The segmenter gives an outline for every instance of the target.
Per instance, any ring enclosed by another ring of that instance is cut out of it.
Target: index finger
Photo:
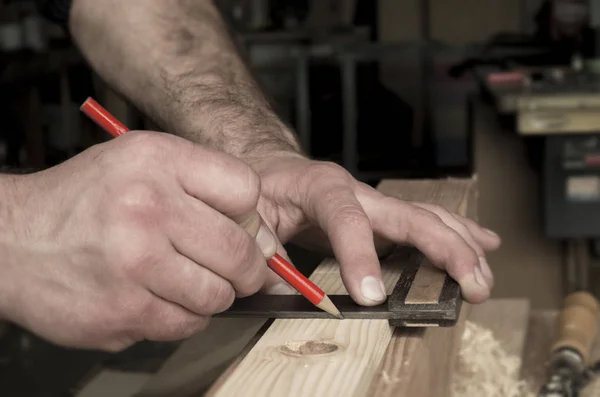
[[[351,189],[346,186],[341,185],[331,187],[324,193],[322,192],[313,200],[312,211],[314,219],[327,234],[334,253],[339,263],[342,279],[349,293],[356,302],[362,305],[368,306],[380,304],[386,299],[385,288],[381,278],[381,270],[374,244],[373,234],[370,221]]]
[[[399,243],[410,243],[418,249],[435,265],[445,271],[460,284],[463,296],[472,303],[478,303],[488,298],[490,293],[490,288],[482,274],[477,254],[461,236],[453,229],[448,226],[434,213],[399,200],[375,192],[370,195],[365,195],[365,205],[368,206],[374,230],[392,241]]]
[[[190,142],[186,152],[187,156],[180,156],[176,162],[176,168],[177,176],[184,190],[190,195],[202,201],[230,218],[243,220],[255,213],[259,198],[261,187],[260,177],[250,166],[230,155],[208,149],[199,145]]]
[[[183,188],[186,193],[196,198],[233,220],[250,234],[254,238],[266,258],[273,256],[277,248],[277,241],[274,235],[264,223],[257,211],[257,207],[261,190],[261,183],[259,175],[247,164],[227,154],[213,151],[198,145],[191,144],[187,158],[177,163],[177,169],[178,177]]]

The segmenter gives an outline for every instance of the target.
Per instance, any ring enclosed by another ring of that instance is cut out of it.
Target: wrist
[[[18,265],[17,255],[18,247],[17,228],[22,226],[22,222],[18,219],[20,210],[25,200],[18,199],[23,191],[23,182],[26,176],[16,175],[0,175],[0,319],[10,319],[9,311],[9,307],[14,300],[15,283],[12,274],[14,273],[13,269]]]
[[[7,244],[14,241],[16,227],[19,226],[18,216],[19,212],[25,202],[23,194],[24,190],[24,179],[28,177],[24,175],[0,174],[0,244]]]
[[[217,84],[213,82],[200,85],[202,92],[196,92],[195,87],[182,90],[183,99],[171,105],[178,106],[167,111],[170,116],[168,126],[171,132],[193,141],[251,162],[270,156],[274,153],[302,153],[298,138],[293,131],[280,120],[257,87],[244,85],[239,87],[224,83]]]
[[[262,175],[277,170],[284,170],[289,166],[293,166],[310,161],[310,158],[301,152],[282,150],[264,150],[264,153],[258,153],[254,156],[243,158],[244,161],[248,164],[258,173]]]

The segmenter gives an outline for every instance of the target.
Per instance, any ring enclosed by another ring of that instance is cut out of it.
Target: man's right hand
[[[260,179],[252,169],[233,157],[207,149],[175,136],[150,132],[130,132],[123,136],[91,148],[60,165],[39,173],[16,177],[10,186],[0,186],[12,199],[0,204],[0,217],[6,212],[7,220],[0,218],[0,314],[56,343],[72,347],[119,351],[143,339],[158,341],[183,339],[207,326],[210,315],[226,310],[236,297],[253,294],[263,286],[268,270],[264,257],[274,253],[277,245],[270,232],[260,233],[257,240],[231,219],[243,219],[255,211],[260,193]]]

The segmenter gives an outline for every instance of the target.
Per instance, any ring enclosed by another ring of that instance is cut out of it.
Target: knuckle
[[[125,349],[137,341],[128,335],[131,331],[131,315],[124,315],[122,308],[117,306],[116,299],[110,296],[105,296],[102,300],[103,304],[88,311],[83,315],[78,316],[76,323],[72,326],[78,330],[78,334],[82,337],[86,344],[94,340],[93,345],[102,350],[118,352]]]
[[[244,164],[239,173],[239,181],[236,188],[237,202],[242,212],[247,212],[256,209],[260,197],[261,189],[261,180],[259,175],[251,168],[245,165]]]
[[[435,213],[420,207],[412,206],[412,215],[417,223],[421,224],[426,223],[439,225],[443,224],[442,218]]]
[[[124,149],[126,153],[125,161],[127,162],[127,168],[129,169],[147,173],[151,170],[155,170],[162,169],[167,164],[172,164],[172,159],[168,158],[174,154],[180,155],[184,149],[181,144],[181,141],[190,146],[194,145],[184,140],[178,140],[177,137],[167,134],[150,131],[133,131],[128,133],[124,145]]]
[[[143,335],[139,334],[139,329],[153,313],[153,308],[154,300],[150,297],[143,298],[136,296],[123,296],[119,301],[119,306],[115,309],[114,325],[119,327],[122,330],[131,334],[128,336],[136,340],[143,337]]]
[[[163,206],[164,198],[160,190],[153,183],[144,181],[131,181],[126,186],[122,186],[115,201],[117,206],[124,211],[139,215],[148,216],[152,216],[158,214]]]
[[[471,227],[482,228],[476,222],[471,219],[467,217],[462,216],[457,214],[455,214],[456,219],[464,225],[466,226],[464,227]]]
[[[185,321],[180,325],[178,333],[180,333],[176,339],[186,339],[192,336],[198,332],[204,330],[208,325],[210,321],[208,317],[202,316],[197,316],[191,320]]]
[[[353,205],[346,205],[340,207],[333,211],[331,215],[330,222],[342,223],[350,227],[361,227],[366,225],[370,225],[370,220],[361,208]]]
[[[453,216],[446,208],[445,208],[438,205],[429,205],[428,207],[429,211],[430,211],[440,216],[454,217]]]
[[[267,267],[255,267],[253,272],[248,274],[244,279],[244,284],[239,286],[236,291],[236,296],[241,298],[249,296],[254,294],[258,292],[263,286],[266,280],[266,272],[261,271]]]
[[[235,298],[235,293],[232,286],[228,282],[221,280],[213,281],[208,283],[203,290],[203,297],[198,300],[198,305],[195,311],[199,314],[211,315],[225,310],[231,306]]]
[[[151,330],[146,330],[146,335],[145,339],[149,339],[167,341],[171,341],[185,339],[206,328],[209,321],[207,317],[203,316],[186,315],[184,316],[176,316],[166,321],[162,322],[160,329]]]
[[[142,236],[133,237],[125,244],[120,245],[115,256],[116,262],[127,277],[134,280],[142,280],[149,268],[157,266],[160,260],[160,254],[156,250],[152,248],[152,244]]]
[[[225,310],[231,306],[235,298],[235,293],[231,285],[227,282],[218,282],[212,283],[212,287],[209,288],[210,294],[210,298],[213,302],[211,310],[212,313],[218,313]]]
[[[243,233],[239,233],[231,234],[230,237],[231,254],[232,256],[231,261],[232,267],[231,271],[236,272],[240,274],[244,274],[251,270],[254,264],[254,260],[257,248],[255,241],[251,238],[249,234]]]
[[[206,328],[209,322],[207,317],[201,316],[194,316],[196,317],[188,318],[174,319],[169,322],[163,324],[162,329],[155,333],[150,338],[155,340],[168,341],[172,341],[186,339],[192,336],[196,333]]]
[[[157,155],[163,152],[165,146],[163,136],[157,132],[147,131],[132,131],[127,133],[126,146],[129,150],[135,151],[136,157],[134,158],[146,160],[155,160]]]
[[[450,262],[451,269],[452,273],[457,274],[467,274],[472,272],[475,267],[479,266],[477,257],[474,252],[470,249],[470,253],[461,255],[458,257],[454,257]]]
[[[465,239],[456,232],[452,231],[448,236],[447,247],[448,254],[447,255],[451,261],[458,264],[457,266],[464,266],[467,268],[472,268],[478,265],[478,256],[475,249],[469,245]]]
[[[246,296],[257,292],[263,285],[266,277],[267,269],[264,257],[259,251],[254,239],[252,239],[248,233],[239,233],[231,244],[231,256],[225,278],[230,281],[237,296]]]
[[[337,179],[345,179],[349,177],[349,173],[342,167],[332,162],[319,162],[313,165],[306,174],[309,180],[316,180],[316,181],[324,179],[330,181],[332,178]]]
[[[447,233],[446,233],[449,244],[453,247],[462,248],[472,250],[466,238],[462,236],[459,232],[453,229],[449,228],[448,229]]]

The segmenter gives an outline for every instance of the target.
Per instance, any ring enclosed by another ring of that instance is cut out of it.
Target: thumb
[[[280,244],[274,233],[270,230],[257,211],[248,214],[234,217],[234,221],[248,232],[251,236],[255,238],[258,246],[266,259],[270,259],[277,251],[278,247]]]
[[[284,247],[262,218],[257,211],[245,215],[236,217],[234,220],[252,236],[255,237],[257,244],[263,253],[266,259],[269,259],[277,253],[293,265]],[[268,275],[262,290],[268,294],[282,295],[287,294],[293,294],[297,292],[279,276],[274,271],[270,271]]]

